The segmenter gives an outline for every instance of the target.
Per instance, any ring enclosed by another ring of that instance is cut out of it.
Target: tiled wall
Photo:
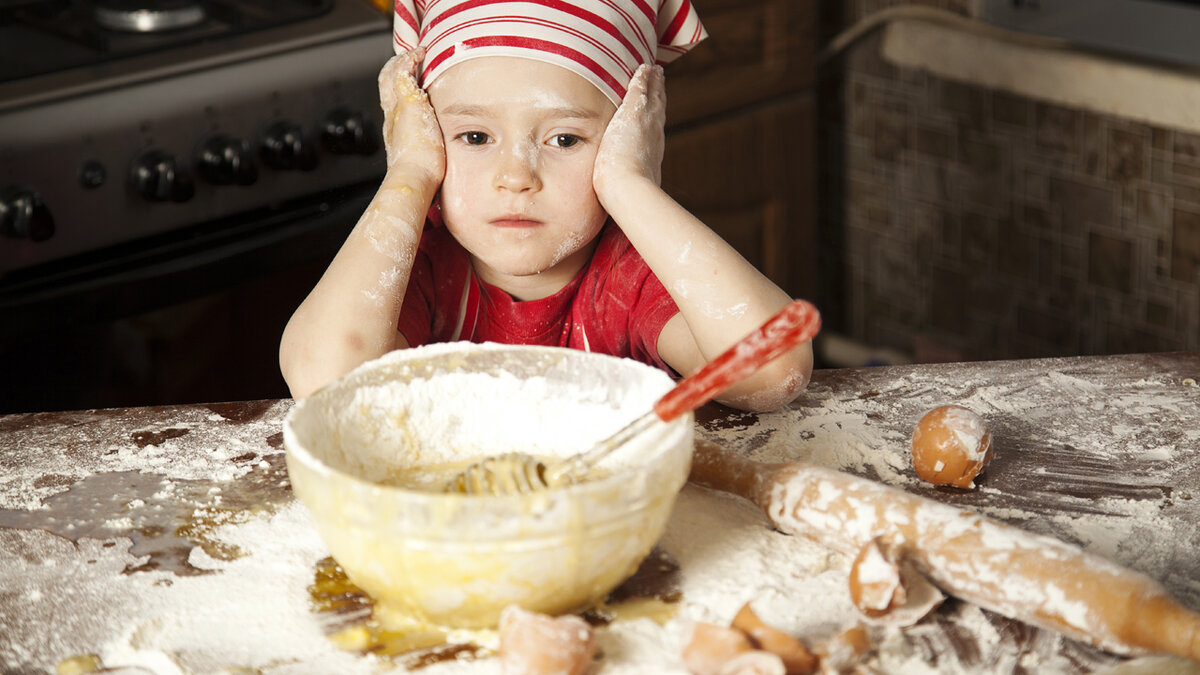
[[[1150,126],[1092,112],[1067,108],[891,66],[880,58],[877,31],[826,65],[822,96],[822,168],[825,172],[822,209],[824,304],[836,303],[832,327],[864,342],[908,351],[921,360],[1023,357],[1200,349],[1200,135]],[[846,25],[894,2],[860,0],[844,3],[840,23]],[[926,3],[965,13],[970,0]]]

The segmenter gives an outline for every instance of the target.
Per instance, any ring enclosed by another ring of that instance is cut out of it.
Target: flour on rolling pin
[[[1160,649],[1155,637],[1126,624],[1157,625],[1160,614],[1173,617],[1174,609],[1163,609],[1167,596],[1156,583],[1097,556],[1092,556],[1055,539],[1030,534],[951,506],[916,497],[861,478],[818,467],[802,466],[775,475],[765,507],[773,522],[788,533],[809,537],[850,556],[880,537],[904,549],[910,560],[944,590],[1010,617],[1017,617],[1121,653],[1138,653],[1144,648]],[[1181,615],[1178,620],[1182,643],[1169,645],[1185,656],[1194,637],[1197,649],[1192,658],[1200,658],[1200,615]],[[1175,629],[1175,618],[1170,618],[1164,627]],[[1137,642],[1146,637],[1152,643]]]
[[[1122,373],[1089,373],[1086,378],[1053,370],[1030,377],[1016,372],[1011,380],[986,376],[972,377],[969,364],[956,364],[957,378],[931,370],[903,374],[879,387],[882,392],[834,390],[816,383],[800,396],[797,410],[759,415],[750,435],[733,426],[701,433],[760,462],[777,462],[797,459],[873,478],[890,485],[920,492],[924,484],[912,471],[909,454],[912,424],[931,408],[951,401],[974,410],[986,419],[999,453],[1009,453],[1005,439],[1026,438],[1044,447],[1060,449],[1046,465],[1029,468],[1055,487],[1054,492],[1007,494],[979,481],[970,505],[983,513],[1071,543],[1160,579],[1170,579],[1180,560],[1188,559],[1192,545],[1184,539],[1162,545],[1164,534],[1175,525],[1163,517],[1164,488],[1169,489],[1182,465],[1200,444],[1200,429],[1165,434],[1154,419],[1156,415],[1181,416],[1194,409],[1196,390],[1167,375],[1121,377],[1120,384],[1108,382]],[[1170,586],[1193,606],[1200,606],[1200,584]],[[1113,476],[1113,466],[1138,466],[1138,475]],[[1178,504],[1187,504],[1192,495],[1177,489],[1172,498]],[[998,469],[995,461],[983,478]],[[1016,461],[1012,454],[1004,454],[1004,461]]]

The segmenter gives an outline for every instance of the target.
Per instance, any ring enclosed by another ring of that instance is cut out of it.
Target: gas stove
[[[0,83],[81,67],[110,63],[135,56],[154,53],[171,54],[179,47],[228,38],[319,17],[330,12],[331,2],[323,0],[281,2],[272,7],[241,2],[189,0],[94,0],[90,2],[34,2],[6,11],[8,19],[0,26],[0,37],[4,40],[6,57],[0,64]]]
[[[321,193],[378,179],[384,169],[376,76],[391,52],[390,18],[364,0],[55,0],[0,2],[0,283],[29,279],[85,258],[93,263],[139,242],[196,236],[256,220]]]

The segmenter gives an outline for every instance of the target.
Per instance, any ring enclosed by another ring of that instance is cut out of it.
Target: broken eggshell
[[[743,652],[724,664],[717,675],[790,675],[787,670],[781,658],[776,654],[767,651],[757,650]]]
[[[813,647],[820,661],[822,673],[841,673],[853,670],[861,665],[868,655],[875,647],[873,640],[867,629],[861,625],[855,625]]]
[[[583,675],[591,665],[596,652],[596,640],[591,626],[578,616],[568,615],[556,618],[512,605],[501,611],[499,630],[499,653],[504,673],[515,675]]]
[[[682,654],[683,661],[688,671],[696,675],[720,675],[723,667],[737,656],[754,650],[754,646],[746,634],[737,629],[703,622],[693,622],[690,627]]]
[[[861,550],[850,567],[849,586],[852,602],[867,622],[900,627],[914,625],[944,601],[944,594],[904,558],[900,547],[892,546],[876,538]]]
[[[778,656],[783,663],[785,675],[806,675],[815,671],[818,665],[817,658],[795,637],[763,622],[752,609],[750,603],[746,603],[735,616],[731,624],[733,628],[739,630],[748,636],[755,647]]]

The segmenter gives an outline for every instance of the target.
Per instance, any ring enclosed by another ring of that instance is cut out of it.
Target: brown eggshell
[[[902,556],[900,549],[887,546],[877,538],[862,549],[851,566],[849,582],[851,598],[853,602],[869,623],[902,627],[913,625],[926,616],[944,601],[945,595]]]
[[[527,611],[516,606],[509,606],[501,613],[499,631],[499,655],[505,675],[583,675],[591,664],[595,653],[595,639],[591,626],[577,616],[570,615],[556,618],[543,614]]]
[[[943,592],[907,560],[902,560],[900,568],[902,585],[905,590],[906,598],[903,604],[894,608],[884,616],[867,620],[872,623],[904,627],[914,625],[943,603],[945,597]]]
[[[859,625],[850,628],[818,645],[815,650],[821,662],[822,672],[829,672],[838,673],[852,669],[863,662],[874,646],[870,635],[865,627]]]
[[[877,617],[886,614],[893,609],[903,605],[907,598],[906,591],[901,580],[900,566],[894,549],[886,548],[876,539],[861,549],[851,566],[849,576],[849,585],[851,598],[856,607],[867,617]]]
[[[787,675],[787,671],[779,655],[767,651],[753,650],[738,655],[723,665],[718,675]]]
[[[818,665],[817,659],[798,639],[763,622],[747,602],[732,620],[732,627],[745,633],[757,648],[777,655],[783,663],[786,675],[808,675],[814,672]]]
[[[684,647],[682,655],[685,667],[695,675],[720,675],[724,666],[738,655],[755,650],[754,646],[747,635],[738,629],[701,622],[694,622],[692,626],[690,635]]]
[[[975,479],[992,458],[992,438],[985,422],[979,415],[967,408],[956,405],[944,405],[930,410],[920,420],[912,433],[911,454],[914,471],[921,479],[936,485],[949,485],[966,489],[973,488]]]

